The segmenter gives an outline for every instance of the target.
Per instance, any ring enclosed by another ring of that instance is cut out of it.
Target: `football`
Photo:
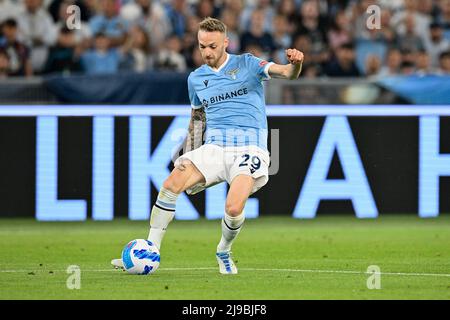
[[[136,239],[129,242],[124,248],[122,252],[122,259],[124,268],[127,272],[131,274],[144,275],[150,274],[154,272],[158,269],[160,262],[160,254],[158,249],[151,241],[142,239]]]

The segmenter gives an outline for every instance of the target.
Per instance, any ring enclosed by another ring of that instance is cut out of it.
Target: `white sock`
[[[222,236],[220,241],[217,247],[217,252],[230,251],[233,242],[236,237],[239,233],[243,225],[245,218],[244,212],[239,215],[240,216],[232,217],[226,214],[224,216],[221,223],[222,227]]]
[[[178,195],[164,188],[161,188],[156,201],[153,207],[151,212],[150,225],[150,229],[148,237],[148,240],[152,242],[160,249],[162,240],[169,224],[172,220],[174,218],[176,202]]]

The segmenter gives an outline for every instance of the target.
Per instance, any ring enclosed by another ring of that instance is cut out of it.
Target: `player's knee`
[[[189,178],[191,170],[189,166],[193,164],[190,160],[186,159],[182,159],[177,165],[175,170],[173,170],[169,177],[164,181],[163,186],[166,189],[174,193],[179,194],[184,191],[184,187],[186,182]]]
[[[175,179],[171,176],[169,176],[164,182],[162,187],[174,193],[179,194],[183,191],[182,189],[184,185]]]
[[[244,204],[236,203],[226,203],[225,210],[227,215],[234,217],[238,216],[242,213],[244,206]]]

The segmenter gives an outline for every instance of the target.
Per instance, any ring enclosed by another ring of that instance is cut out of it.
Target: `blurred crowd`
[[[219,18],[228,26],[229,47],[227,52],[236,54],[247,52],[278,63],[287,63],[284,53],[285,48],[294,47],[305,52],[305,62],[302,77],[372,77],[392,75],[425,74],[450,74],[450,0],[224,0],[220,1],[204,0],[0,0],[0,77],[82,73],[89,74],[109,74],[125,71],[144,72],[150,70],[183,72],[195,69],[203,64],[196,40],[197,25],[202,19],[209,16]],[[372,5],[378,5],[380,15],[367,10]],[[80,24],[75,17],[80,12]],[[379,27],[372,25],[378,21]]]

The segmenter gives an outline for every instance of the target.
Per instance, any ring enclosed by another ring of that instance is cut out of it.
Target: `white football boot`
[[[219,270],[221,274],[237,274],[238,272],[237,268],[231,256],[231,251],[228,251],[224,252],[217,252],[216,255],[217,261],[219,265]]]
[[[116,269],[120,269],[124,270],[124,267],[122,259],[115,259],[111,260],[111,265]]]

